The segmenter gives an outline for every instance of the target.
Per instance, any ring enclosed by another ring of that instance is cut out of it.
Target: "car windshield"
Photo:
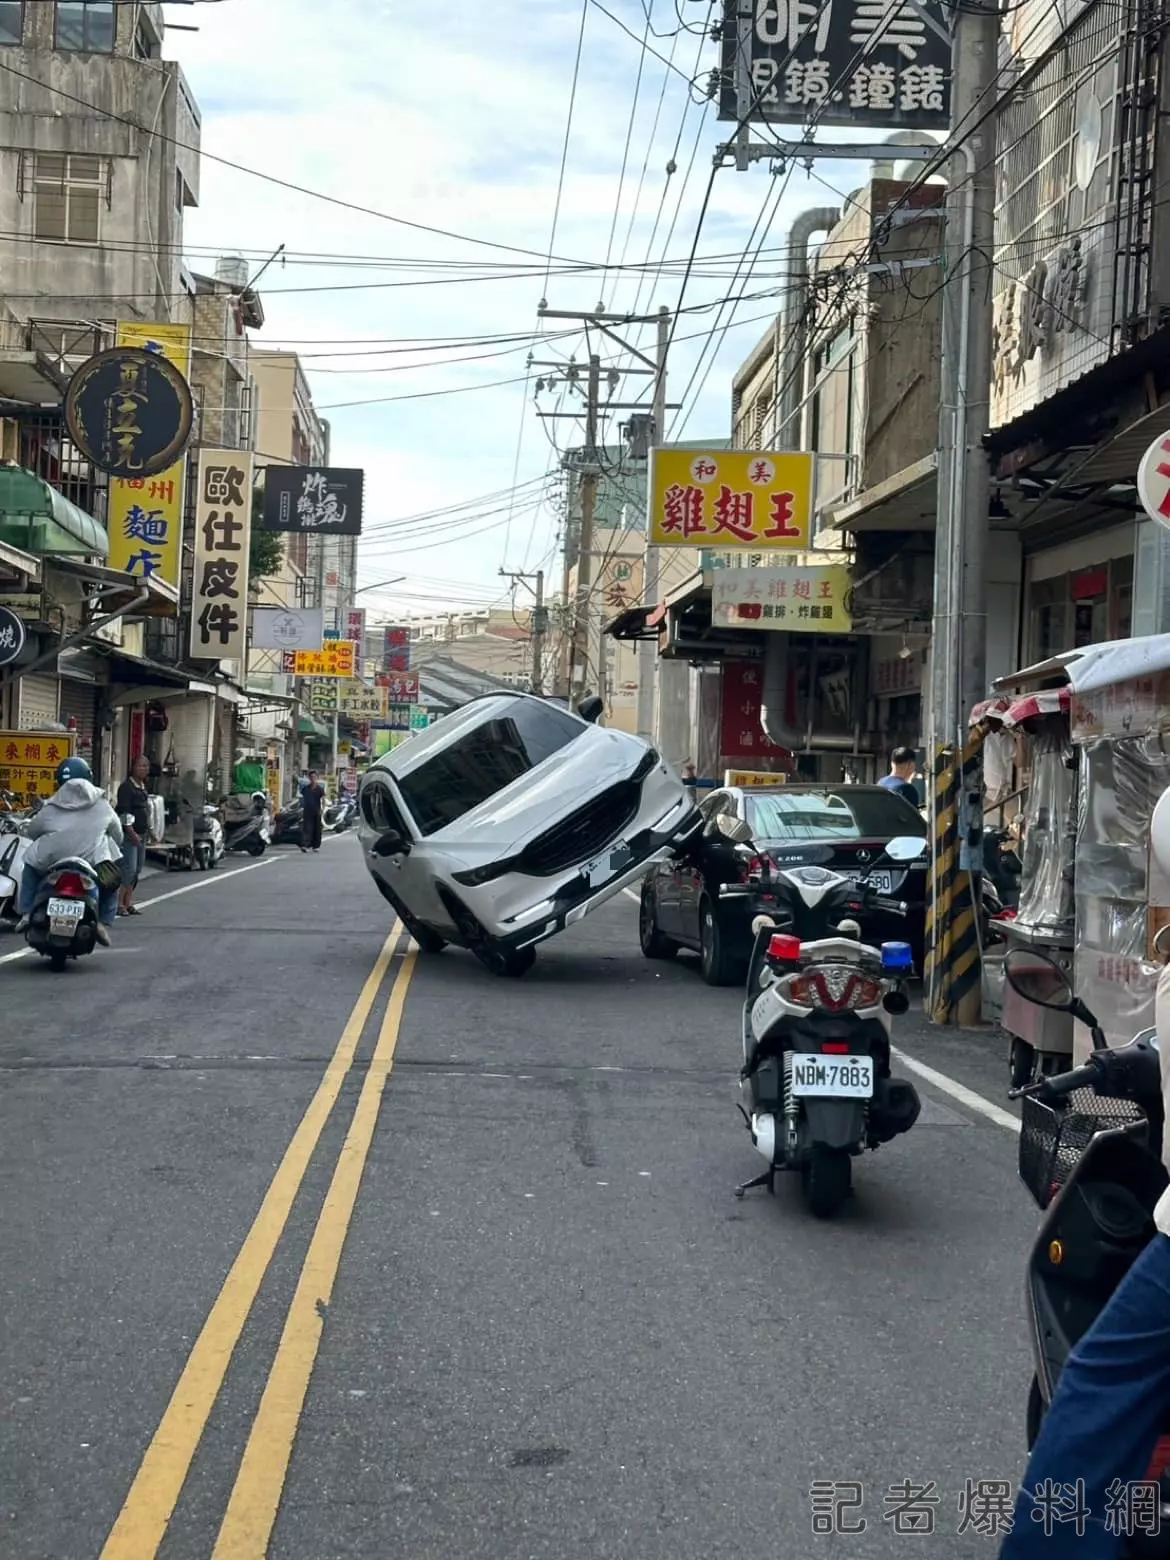
[[[496,713],[397,781],[401,795],[424,837],[447,827],[583,734],[587,728],[568,712],[532,699],[518,699],[496,707]]]
[[[843,787],[834,791],[791,791],[746,797],[747,816],[755,839],[766,840],[884,839],[909,835],[926,837],[926,825],[920,814],[896,794],[882,790]]]

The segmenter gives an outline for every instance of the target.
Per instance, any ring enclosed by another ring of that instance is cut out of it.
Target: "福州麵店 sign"
[[[68,433],[84,458],[112,477],[139,480],[158,475],[175,465],[190,440],[193,422],[193,402],[185,374],[162,352],[135,346],[116,346],[91,357],[75,371],[66,393],[64,409]]]
[[[198,658],[238,661],[246,657],[246,643],[253,462],[252,452],[232,449],[202,449],[199,454],[195,525],[191,620],[191,656]]]
[[[115,476],[110,480],[108,503],[109,567],[144,577],[154,576],[177,588],[180,580],[182,528],[184,508],[186,456],[153,476]],[[185,379],[190,374],[191,332],[189,325],[118,323],[116,338],[117,346],[141,350],[163,356]]]
[[[353,678],[356,672],[357,648],[354,642],[346,640],[326,640],[319,651],[298,651],[286,653],[283,663],[283,670],[299,678]]]
[[[650,465],[650,540],[654,545],[727,548],[746,547],[761,551],[805,549],[809,546],[814,458],[811,453],[698,451],[667,446],[653,450]]]
[[[948,129],[951,100],[951,34],[941,0],[756,0],[754,5],[725,0],[718,117],[745,123],[756,121],[802,124],[813,118],[820,124],[893,128]]]
[[[273,531],[355,536],[361,534],[364,474],[360,469],[269,466],[266,470],[261,511],[263,529]]]
[[[74,754],[74,740],[69,733],[26,731],[0,731],[0,788],[22,798],[46,798],[56,791],[56,769],[62,760]]]
[[[847,565],[813,565],[788,568],[727,570],[716,572],[712,588],[712,620],[717,626],[795,632],[848,633],[852,626],[847,601],[851,580]]]

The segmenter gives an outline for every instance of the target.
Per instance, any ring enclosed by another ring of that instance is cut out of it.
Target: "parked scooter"
[[[338,833],[346,831],[354,822],[356,815],[356,799],[351,793],[345,793],[324,809],[322,821],[325,832]]]
[[[1034,1366],[1027,1407],[1027,1442],[1032,1449],[1070,1352],[1099,1315],[1134,1262],[1157,1232],[1152,1213],[1169,1180],[1161,1158],[1164,1117],[1157,1032],[1147,1029],[1126,1045],[1111,1051],[1095,1017],[1074,994],[1064,971],[1052,960],[1032,950],[1012,950],[1005,961],[1005,977],[1024,1000],[1067,1013],[1090,1028],[1094,1048],[1084,1064],[1064,1073],[1043,1077],[1011,1092],[1022,1101],[1022,1128],[1019,1141],[1019,1176],[1045,1217],[1032,1249],[1027,1268],[1028,1323]],[[1160,1533],[1135,1535],[1120,1552],[1124,1560],[1167,1560],[1170,1555],[1170,1409],[1162,1436],[1153,1451],[1145,1481],[1160,1484]]]
[[[62,971],[69,960],[91,954],[97,944],[98,908],[98,884],[96,872],[90,863],[79,857],[59,862],[46,873],[40,885],[25,934],[28,945],[41,956],[48,958],[54,971]]]
[[[273,843],[277,845],[287,844],[301,846],[303,839],[303,805],[298,798],[287,807],[280,810],[276,815],[273,828]]]
[[[756,1149],[767,1160],[767,1170],[735,1191],[740,1198],[751,1187],[765,1185],[773,1192],[777,1169],[799,1171],[808,1207],[818,1217],[832,1216],[850,1195],[853,1158],[911,1129],[919,1117],[920,1101],[912,1084],[890,1075],[889,1016],[909,1009],[905,983],[913,974],[910,944],[887,941],[880,949],[864,944],[855,914],[870,909],[906,915],[907,905],[874,893],[865,876],[856,882],[818,866],[781,867],[773,877],[777,911],[757,918],[743,1014],[742,1111]],[[908,862],[924,854],[926,840],[907,837],[891,840],[871,871],[884,861]]]
[[[24,860],[31,845],[24,832],[24,820],[20,815],[10,812],[0,812],[0,928],[13,929],[19,918],[18,899]]]
[[[193,830],[193,854],[196,867],[205,871],[214,868],[223,857],[226,849],[224,828],[220,820],[219,809],[212,805],[205,805],[201,815],[195,819]]]
[[[266,792],[256,791],[249,796],[233,795],[225,799],[222,814],[225,851],[230,852],[243,852],[256,857],[263,855],[272,839],[272,822],[269,799]]]

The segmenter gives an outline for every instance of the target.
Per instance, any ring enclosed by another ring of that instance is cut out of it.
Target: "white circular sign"
[[[776,468],[774,463],[766,457],[759,457],[750,460],[748,464],[748,481],[754,485],[765,486],[771,486],[774,482],[776,475]]]
[[[1170,430],[1158,437],[1147,450],[1139,465],[1137,475],[1137,486],[1139,499],[1146,513],[1159,524],[1170,528]]]
[[[718,477],[719,469],[717,462],[710,454],[704,454],[697,457],[691,464],[690,473],[694,481],[702,485],[712,484]]]

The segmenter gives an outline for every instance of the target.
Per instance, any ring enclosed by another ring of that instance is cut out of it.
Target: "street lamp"
[[[360,588],[353,593],[355,597],[361,594],[401,582],[407,578],[406,576],[399,576]]]

